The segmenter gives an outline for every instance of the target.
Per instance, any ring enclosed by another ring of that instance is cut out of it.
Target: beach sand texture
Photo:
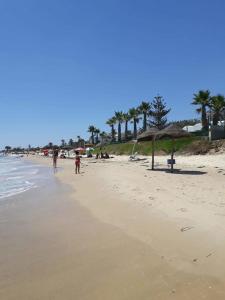
[[[165,299],[225,299],[225,243],[224,239],[225,217],[225,156],[176,157],[180,173],[171,174],[166,171],[166,157],[156,157],[157,171],[151,171],[149,159],[129,163],[127,157],[118,157],[108,160],[82,159],[80,175],[74,175],[74,162],[70,160],[58,160],[60,171],[56,173],[57,190],[51,192],[43,191],[30,199],[27,193],[18,197],[17,201],[11,200],[8,205],[2,205],[0,211],[0,241],[1,245],[0,260],[0,299],[65,299],[90,300],[105,299],[109,300],[138,299]],[[31,159],[51,166],[51,160],[46,158],[32,157]]]

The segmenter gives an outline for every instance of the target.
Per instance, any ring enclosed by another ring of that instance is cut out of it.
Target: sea
[[[49,177],[49,170],[43,166],[24,160],[22,157],[14,155],[16,156],[0,156],[0,201],[6,200],[8,198],[14,196],[18,194],[24,193],[32,189],[36,189],[48,181]]]

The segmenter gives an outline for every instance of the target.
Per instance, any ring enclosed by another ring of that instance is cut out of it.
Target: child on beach
[[[80,158],[79,151],[76,151],[75,162],[75,173],[77,173],[75,174],[80,173]]]

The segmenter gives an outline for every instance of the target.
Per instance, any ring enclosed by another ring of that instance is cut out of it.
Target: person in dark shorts
[[[108,153],[106,152],[105,151],[104,157],[105,159],[109,159],[110,158]]]
[[[53,168],[56,169],[57,167],[57,161],[59,152],[58,149],[54,149],[53,152]]]
[[[80,158],[79,151],[76,151],[75,162],[75,173],[77,173],[75,174],[80,173]]]

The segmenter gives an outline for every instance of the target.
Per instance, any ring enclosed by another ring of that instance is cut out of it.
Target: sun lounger
[[[140,160],[137,156],[138,152],[136,152],[136,153],[130,156],[129,159],[131,161],[136,161]]]

